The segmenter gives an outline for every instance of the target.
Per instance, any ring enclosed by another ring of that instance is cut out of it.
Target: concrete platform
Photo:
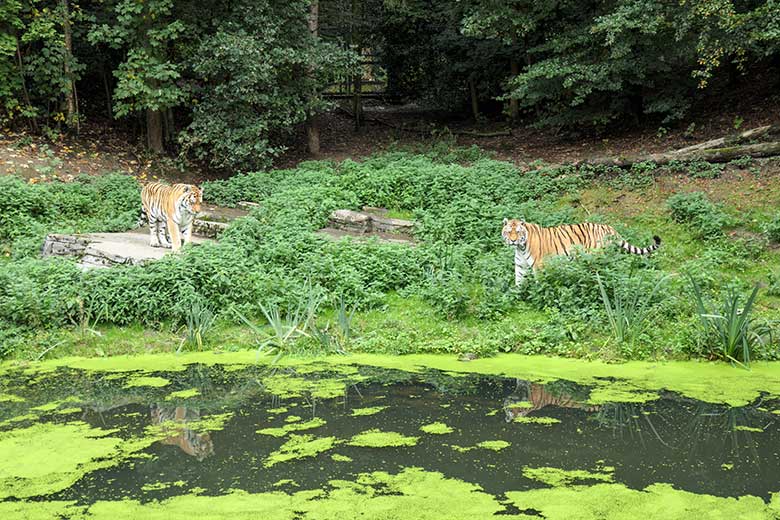
[[[159,259],[166,255],[172,253],[172,249],[162,248],[154,248],[149,245],[149,234],[147,228],[141,228],[137,230],[120,233],[95,233],[72,235],[64,235],[54,234],[47,236],[42,249],[42,256],[68,256],[77,258],[81,266],[87,268],[99,267],[103,268],[118,265],[136,265]],[[207,238],[193,236],[193,243],[198,244],[211,241]]]
[[[149,245],[150,240],[148,226],[120,233],[95,233],[71,235],[52,234],[47,236],[41,251],[42,256],[64,256],[75,257],[83,268],[108,267],[119,265],[136,265],[159,259],[167,254],[171,254],[173,250],[166,248],[154,248]],[[206,204],[202,204],[202,210],[193,223],[193,244],[200,244],[216,238],[228,225],[234,219],[245,216],[257,205],[244,202],[245,208],[227,208]]]

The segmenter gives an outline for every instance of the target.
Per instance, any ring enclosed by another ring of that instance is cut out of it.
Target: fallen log
[[[668,153],[677,154],[683,154],[706,149],[717,148],[721,148],[727,145],[732,145],[741,144],[748,140],[757,138],[766,135],[780,133],[780,126],[774,125],[767,125],[745,131],[739,134],[730,136],[725,136],[720,138],[707,141],[676,150]]]
[[[608,157],[591,159],[580,161],[575,161],[572,165],[579,166],[583,165],[598,166],[612,166],[624,168],[630,167],[634,164],[644,162],[650,162],[660,165],[665,165],[673,161],[702,161],[714,163],[720,163],[727,162],[740,157],[747,156],[755,158],[768,157],[780,155],[780,141],[772,142],[704,149],[698,149],[684,153],[678,151],[629,157]]]

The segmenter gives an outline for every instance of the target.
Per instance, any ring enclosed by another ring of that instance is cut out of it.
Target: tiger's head
[[[203,195],[203,190],[194,185],[185,185],[183,197],[179,200],[182,207],[192,214],[198,214],[201,210],[201,206]]]
[[[528,231],[525,225],[525,221],[521,219],[510,219],[504,218],[503,223],[502,236],[506,244],[510,246],[517,247],[521,249],[525,249],[528,238]]]

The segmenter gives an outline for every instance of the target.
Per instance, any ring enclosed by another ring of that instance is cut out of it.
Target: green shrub
[[[653,259],[625,254],[612,247],[607,247],[604,251],[580,252],[570,257],[553,257],[546,262],[544,268],[540,270],[521,287],[523,298],[540,309],[551,308],[559,310],[563,315],[585,321],[603,321],[603,300],[596,274],[606,286],[622,291],[624,295],[650,292],[663,273],[654,268]],[[658,295],[659,301],[669,293],[663,292]]]
[[[719,309],[708,310],[702,292],[695,280],[690,278],[691,287],[697,310],[703,328],[708,334],[708,344],[710,353],[714,356],[740,365],[749,366],[752,355],[763,342],[761,335],[752,322],[752,310],[759,288],[756,284],[749,296],[743,301],[742,296],[732,286],[724,296]]]
[[[770,241],[776,243],[780,243],[780,213],[776,213],[770,222],[766,223],[762,226],[762,230]]]
[[[82,176],[69,183],[59,182],[28,184],[19,178],[11,176],[0,177],[0,191],[4,195],[0,204],[0,246],[10,251],[15,258],[27,257],[37,255],[46,234],[52,233],[104,231],[108,232],[125,230],[135,226],[140,210],[140,188],[132,176],[112,174],[98,177]]]
[[[723,235],[724,228],[733,225],[734,221],[720,207],[709,201],[704,193],[699,192],[681,193],[674,195],[667,200],[667,205],[674,220],[687,225],[702,238],[711,238]]]

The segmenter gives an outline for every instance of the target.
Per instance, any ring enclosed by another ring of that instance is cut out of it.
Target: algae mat
[[[505,354],[464,363],[452,356],[434,355],[385,356],[368,354],[347,355],[314,359],[285,358],[277,362],[283,366],[298,366],[316,363],[325,363],[336,366],[349,365],[363,365],[410,371],[433,369],[451,372],[502,376],[520,378],[542,383],[559,379],[603,387],[607,393],[602,399],[615,401],[616,397],[609,394],[612,379],[624,380],[626,388],[649,391],[668,390],[702,401],[740,406],[752,402],[763,393],[780,398],[780,362],[755,362],[749,370],[738,369],[725,363],[698,361],[648,362],[636,361],[619,364],[551,357]],[[272,356],[259,356],[253,351],[242,352],[192,353],[183,355],[161,354],[142,356],[119,356],[108,358],[65,358],[36,363],[24,363],[12,362],[0,363],[0,373],[22,370],[32,373],[52,372],[61,366],[93,371],[124,372],[184,371],[191,364],[244,366],[271,364]]]
[[[386,519],[483,518],[497,514],[514,518],[723,518],[780,518],[780,403],[772,386],[761,387],[752,372],[734,371],[750,382],[723,398],[693,399],[704,380],[655,386],[663,367],[682,373],[691,368],[659,365],[591,365],[588,374],[575,362],[510,356],[464,363],[436,357],[390,358],[358,356],[326,361],[288,361],[280,365],[255,364],[244,355],[125,358],[112,363],[90,359],[3,368],[0,395],[14,397],[0,400],[0,518],[149,518]],[[620,367],[634,374],[629,379],[609,380]],[[705,373],[723,378],[720,367],[703,363]]]

